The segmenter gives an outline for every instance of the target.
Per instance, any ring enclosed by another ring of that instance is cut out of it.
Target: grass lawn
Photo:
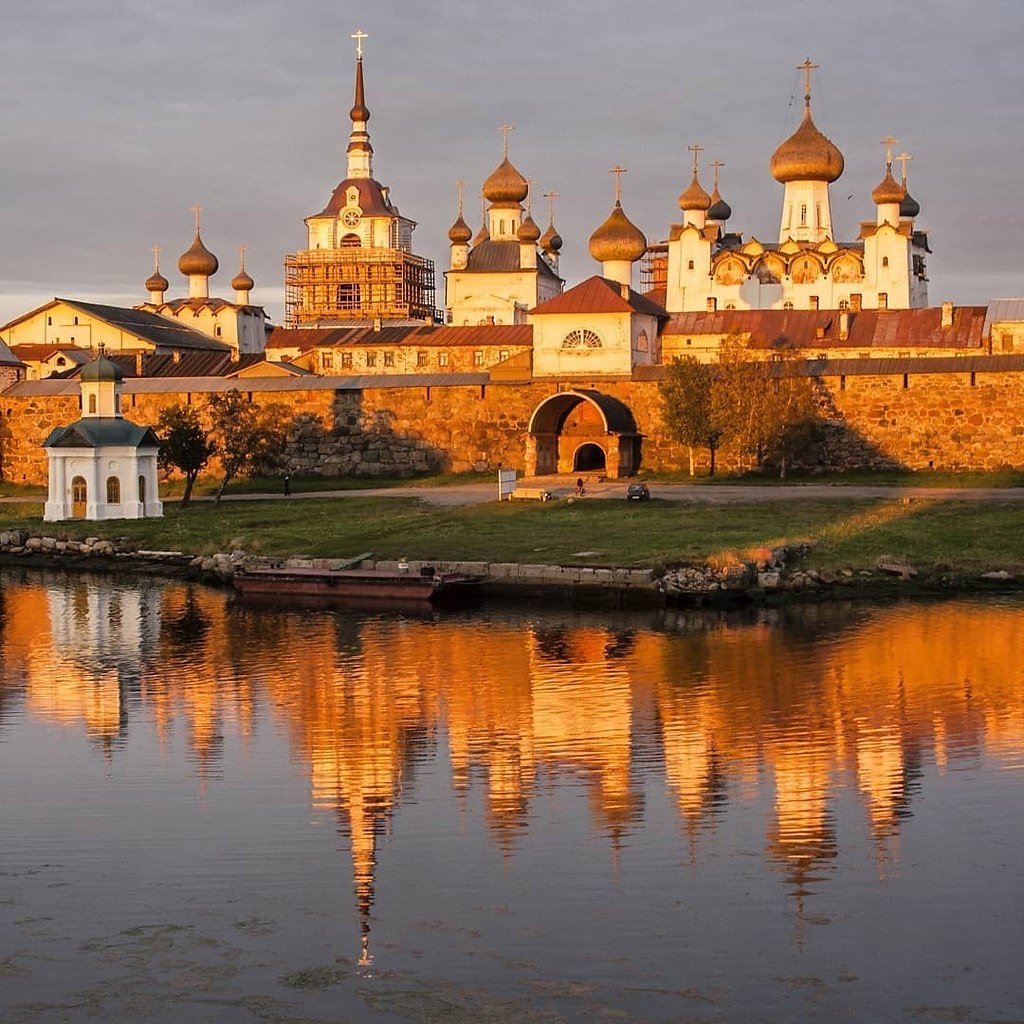
[[[657,501],[634,505],[617,501],[510,503],[439,507],[409,498],[342,496],[331,498],[222,504],[200,503],[184,511],[168,502],[163,520],[47,524],[45,531],[68,539],[90,536],[127,537],[142,548],[207,553],[241,547],[253,553],[348,557],[368,551],[381,558],[446,559],[604,566],[668,566],[688,562],[714,561],[764,548],[806,542],[813,545],[806,564],[820,568],[871,568],[882,558],[911,562],[920,569],[971,573],[991,569],[1024,572],[1024,507],[1007,502],[850,501],[838,500],[715,506]],[[18,526],[41,530],[41,504],[4,503],[0,497],[0,530]]]

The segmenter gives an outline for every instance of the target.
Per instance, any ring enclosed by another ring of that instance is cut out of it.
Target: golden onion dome
[[[905,194],[905,190],[901,184],[895,180],[891,172],[891,168],[887,166],[885,177],[872,192],[872,200],[876,205],[895,204],[901,203]]]
[[[146,290],[150,292],[165,292],[169,287],[169,282],[158,270],[154,270],[154,273],[146,280],[145,285]]]
[[[614,208],[604,223],[594,231],[589,240],[589,251],[592,257],[599,262],[636,262],[646,253],[648,244],[645,236],[624,214],[620,202],[616,201]]]
[[[839,149],[817,129],[812,120],[809,103],[805,107],[804,117],[797,131],[777,148],[770,161],[770,173],[780,183],[795,181],[816,181],[833,182],[841,176],[844,168],[844,159]]]
[[[517,236],[520,243],[536,243],[542,235],[539,227],[528,213],[523,220],[518,231]]]
[[[711,205],[712,199],[699,183],[696,172],[689,186],[678,197],[678,205],[682,211],[707,211]]]
[[[920,204],[908,193],[904,182],[904,196],[900,203],[899,213],[902,218],[915,219],[919,214],[921,209]]]
[[[238,273],[230,282],[232,289],[239,291],[250,291],[254,286],[254,281],[243,267]]]
[[[539,238],[539,244],[543,251],[549,254],[555,254],[560,251],[563,244],[563,240],[556,230],[552,220],[549,224],[543,235]]]
[[[449,230],[448,236],[451,243],[463,245],[468,243],[472,237],[472,230],[465,221],[461,214],[460,214]]]
[[[728,221],[732,214],[731,207],[721,196],[717,187],[713,191],[711,197],[711,204],[707,211],[707,217],[711,220],[723,222]]]
[[[489,176],[485,181],[483,187],[483,195],[491,203],[510,202],[520,203],[525,199],[529,190],[528,182],[505,156],[502,162]]]
[[[179,257],[178,269],[184,276],[211,276],[216,273],[219,268],[219,262],[216,256],[205,247],[197,229],[194,241],[189,249]]]

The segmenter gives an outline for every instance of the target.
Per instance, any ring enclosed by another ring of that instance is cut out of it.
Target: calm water
[[[235,607],[223,594],[178,585],[0,576],[0,1021],[219,1022],[1020,1021],[1024,1016],[1024,604],[1000,600],[890,607],[814,608],[729,616],[651,613],[637,618],[500,608],[454,617],[263,612]]]

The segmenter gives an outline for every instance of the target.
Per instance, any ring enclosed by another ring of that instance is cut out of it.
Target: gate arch
[[[630,409],[617,398],[589,389],[577,389],[558,392],[545,399],[533,410],[528,427],[526,462],[526,475],[567,474],[576,472],[602,470],[610,478],[632,475],[639,468],[642,439]],[[598,466],[599,454],[603,457],[603,466]],[[581,452],[586,465],[579,464]]]

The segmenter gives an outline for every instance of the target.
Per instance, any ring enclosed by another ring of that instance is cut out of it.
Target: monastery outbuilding
[[[124,375],[116,363],[102,355],[84,367],[80,376],[82,417],[68,426],[55,428],[43,443],[48,458],[48,494],[43,517],[45,521],[76,519],[98,520],[161,517],[164,511],[158,496],[157,458],[160,442],[151,428],[137,425],[123,418],[121,404]]]

